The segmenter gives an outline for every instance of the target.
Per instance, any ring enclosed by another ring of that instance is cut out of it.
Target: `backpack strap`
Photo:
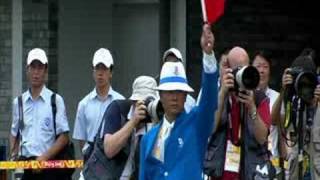
[[[54,92],[51,96],[51,103],[52,111],[53,119],[53,123],[54,129],[55,139],[57,139],[56,126],[56,115],[57,111],[56,102],[56,95]]]
[[[23,108],[22,95],[21,95],[19,96],[18,97],[18,117],[19,115],[18,124],[18,130],[17,134],[15,138],[15,142],[11,150],[11,153],[13,153],[14,148],[15,150],[16,145],[21,146],[19,145],[22,140],[22,134],[21,136],[22,131],[24,128]],[[20,154],[22,151],[22,147],[20,147]],[[20,141],[20,142],[17,141],[21,140]],[[9,155],[12,156],[12,155],[13,154]]]
[[[20,130],[21,132],[23,128],[24,130],[24,126],[23,113],[23,108],[22,97],[21,94],[18,98],[18,110],[19,118],[18,122],[19,120],[18,125],[18,133],[16,137],[19,138],[20,134],[21,136],[20,132]]]
[[[114,100],[114,101],[110,103],[110,104],[106,110],[105,112],[109,110],[107,109],[111,106],[110,105],[114,103],[117,104],[118,107],[120,112],[121,120],[121,128],[127,121],[127,116],[129,112],[131,105],[132,104],[130,100]],[[103,117],[103,119],[100,124],[98,129],[97,134],[96,134],[94,139],[100,137],[101,131],[103,126],[105,126],[105,117]]]

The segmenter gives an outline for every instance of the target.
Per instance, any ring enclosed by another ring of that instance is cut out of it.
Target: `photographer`
[[[287,162],[285,167],[286,171],[286,179],[300,179],[305,178],[310,179],[310,173],[313,180],[320,179],[320,150],[319,146],[320,140],[320,114],[319,110],[320,86],[316,79],[315,69],[315,65],[313,61],[313,56],[307,55],[301,55],[295,59],[290,68],[285,69],[282,78],[282,87],[280,94],[275,103],[272,110],[272,119],[280,128],[282,132],[281,141],[281,155]],[[298,159],[299,155],[301,158],[299,163]],[[296,105],[298,100],[298,108]],[[300,84],[301,82],[305,84]]]
[[[129,101],[126,102],[133,105],[126,106],[131,109],[125,110],[130,113],[128,113],[126,118],[130,121],[124,124],[121,124],[121,115],[120,108],[117,103],[111,103],[109,108],[105,111],[104,128],[104,151],[106,156],[111,159],[116,157],[122,151],[126,148],[130,149],[128,157],[126,160],[125,166],[120,179],[131,179],[129,178],[137,179],[138,169],[139,165],[137,161],[138,161],[139,157],[135,157],[140,154],[138,150],[141,136],[145,134],[147,130],[146,123],[151,124],[151,120],[155,119],[147,119],[148,117],[151,118],[147,113],[147,104],[146,99],[152,99],[156,101],[158,98],[158,93],[153,89],[157,87],[156,81],[152,77],[146,76],[139,76],[134,82],[132,88],[133,91]]]
[[[260,78],[258,89],[263,91],[269,99],[270,101],[269,106],[270,112],[272,111],[272,107],[275,101],[279,95],[279,93],[273,89],[272,90],[269,86],[270,76],[272,64],[273,57],[271,52],[264,50],[260,50],[255,53],[254,58],[252,64],[255,68],[256,67],[259,72]],[[275,167],[277,171],[277,176],[279,180],[282,176],[281,172],[278,149],[279,139],[278,127],[275,125],[271,125],[270,129],[270,133],[268,137],[268,148],[271,153],[272,156],[270,158],[274,167]]]
[[[218,96],[218,108],[215,113],[216,125],[216,130],[211,137],[208,147],[207,153],[213,149],[213,156],[211,160],[214,166],[211,172],[205,171],[213,179],[222,179],[226,180],[233,179],[252,179],[271,176],[272,169],[268,163],[267,143],[268,129],[271,123],[268,97],[261,91],[256,90],[252,87],[249,89],[238,89],[239,84],[236,80],[234,70],[243,67],[249,67],[249,60],[247,52],[242,47],[233,47],[228,54],[227,61],[229,67],[224,70],[221,81],[221,87]],[[249,81],[253,81],[257,87],[259,81],[259,73],[254,67],[249,68],[254,69],[255,74],[249,76]]]

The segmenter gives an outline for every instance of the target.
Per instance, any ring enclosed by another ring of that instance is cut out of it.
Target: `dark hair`
[[[272,64],[272,56],[271,52],[264,50],[259,50],[255,52],[254,57],[252,61],[252,64],[255,60],[255,57],[260,56],[264,58],[268,63],[271,68]]]
[[[230,50],[230,49],[231,48],[227,47],[223,49],[222,50],[219,57],[218,61],[220,64],[221,58],[224,54],[225,55],[227,56]]]
[[[227,47],[225,48],[223,48],[221,52],[221,55],[227,55],[229,52],[231,48]]]
[[[44,64],[39,60],[36,60],[40,62],[40,64],[44,65],[45,69],[48,69],[48,63]],[[31,66],[32,63],[31,61],[31,64],[27,65],[26,66],[26,67]]]
[[[112,72],[114,67],[112,66],[114,65],[110,65],[109,69],[108,67],[107,67],[103,64],[106,68],[110,70],[110,72]],[[95,68],[96,67],[92,67],[94,71]],[[100,63],[99,62],[99,64],[100,64]]]

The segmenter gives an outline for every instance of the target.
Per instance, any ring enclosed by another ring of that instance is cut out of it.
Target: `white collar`
[[[175,121],[173,121],[170,123],[166,118],[164,114],[162,127],[166,127],[171,129],[171,127],[172,129],[175,123]]]
[[[39,98],[43,100],[43,101],[47,101],[49,102],[51,101],[50,97],[51,98],[50,92],[45,85],[44,85],[41,90],[40,95],[39,93]],[[25,102],[30,99],[31,100],[33,100],[31,92],[31,88],[29,89],[28,89],[25,100]]]
[[[96,99],[100,99],[99,94],[98,96],[97,90],[95,87],[91,92],[90,98],[93,99],[98,98]],[[114,95],[114,91],[110,85],[108,92],[108,93],[105,100],[104,101],[110,97],[112,98]]]

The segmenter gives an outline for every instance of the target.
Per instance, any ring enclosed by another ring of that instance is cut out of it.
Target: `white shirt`
[[[154,148],[154,156],[161,161],[164,162],[165,144],[166,139],[168,138],[170,134],[173,127],[174,127],[175,121],[171,122],[171,123],[167,120],[165,116],[163,118],[163,122],[161,128],[160,128],[156,144]],[[159,155],[157,155],[157,149],[161,150]]]
[[[78,105],[77,113],[75,121],[73,136],[74,139],[86,141],[93,142],[96,134],[101,123],[104,113],[106,109],[113,100],[121,99],[125,99],[122,95],[115,91],[110,87],[107,97],[105,100],[101,100],[98,95],[95,88],[93,91],[92,91],[81,100]]]
[[[187,113],[189,113],[194,106],[196,105],[196,101],[195,100],[192,96],[188,94],[186,98],[185,105],[184,103],[184,108]]]
[[[208,73],[212,73],[216,71],[217,70],[216,61],[215,55],[214,52],[210,55],[207,54],[203,52],[203,67],[205,72]],[[202,89],[200,89],[197,99],[196,104],[197,105],[199,104],[201,95],[202,95]],[[219,88],[219,84],[220,80],[218,80],[217,83]]]
[[[21,133],[22,137],[19,150],[19,154],[26,157],[39,156],[46,152],[53,145],[55,141],[54,123],[52,111],[51,100],[52,91],[48,89],[44,86],[41,91],[40,95],[37,99],[33,99],[31,94],[29,90],[22,94],[23,116],[24,128]],[[69,131],[69,127],[68,122],[66,115],[65,105],[63,99],[60,95],[56,94],[56,104],[57,108],[56,117],[56,135]],[[15,98],[13,102],[13,108],[12,117],[13,117],[11,129],[11,134],[16,137],[19,128],[19,117],[18,98]]]
[[[273,158],[277,158],[279,157],[278,144],[279,139],[278,138],[278,131],[277,126],[271,125],[270,128],[270,133],[268,137],[268,150],[270,150]],[[265,92],[266,96],[268,97],[270,102],[269,103],[270,113],[271,113],[273,105],[278,97],[279,95],[280,94],[276,91],[267,87],[266,91]],[[278,168],[277,171],[279,172]]]
[[[269,105],[270,109],[270,113],[272,110],[273,104],[274,104],[279,95],[279,92],[276,91],[268,87],[267,88],[265,92],[266,96],[269,97],[270,103],[270,107]]]

